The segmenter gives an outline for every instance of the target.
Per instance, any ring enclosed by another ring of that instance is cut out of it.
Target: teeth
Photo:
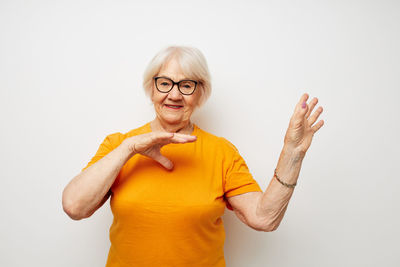
[[[180,106],[168,105],[166,105],[170,107],[177,108],[182,107]]]

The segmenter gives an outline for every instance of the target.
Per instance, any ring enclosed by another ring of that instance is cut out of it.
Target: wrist
[[[279,158],[278,163],[276,168],[276,172],[280,180],[285,183],[290,184],[294,184],[296,183],[305,153],[304,153],[297,149],[287,145],[286,144],[283,148]]]
[[[289,188],[294,189],[297,184],[297,182],[295,182],[291,184],[286,183],[281,180],[278,176],[276,172],[276,168],[274,171],[274,176],[278,181],[280,183],[286,187]]]
[[[125,140],[119,146],[123,154],[128,157],[128,159],[137,154],[134,150],[134,144],[130,143]]]
[[[287,144],[284,144],[282,151],[286,158],[287,157],[291,158],[291,162],[295,162],[302,161],[305,156],[306,153],[305,152],[300,150],[300,149]]]

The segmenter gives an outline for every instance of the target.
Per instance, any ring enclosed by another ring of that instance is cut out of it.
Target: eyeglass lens
[[[167,92],[171,90],[173,86],[173,82],[170,79],[161,77],[156,80],[156,85],[158,89],[162,92]],[[194,90],[196,85],[195,82],[187,80],[183,80],[178,83],[179,89],[183,94],[191,94]]]

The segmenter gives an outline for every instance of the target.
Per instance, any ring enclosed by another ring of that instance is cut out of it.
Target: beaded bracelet
[[[293,188],[295,187],[297,183],[292,184],[288,184],[284,182],[279,179],[276,173],[276,169],[275,167],[274,174],[274,178],[275,176],[277,180],[283,185],[289,188]]]

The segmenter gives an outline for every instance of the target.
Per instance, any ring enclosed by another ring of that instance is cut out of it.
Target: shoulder
[[[234,152],[238,152],[238,150],[235,145],[225,138],[224,137],[220,137],[220,141],[223,145],[225,149],[230,150]]]
[[[110,149],[113,149],[119,146],[125,138],[123,133],[119,132],[114,132],[116,133],[112,133],[108,135],[107,135],[103,142],[107,147],[108,145]]]

